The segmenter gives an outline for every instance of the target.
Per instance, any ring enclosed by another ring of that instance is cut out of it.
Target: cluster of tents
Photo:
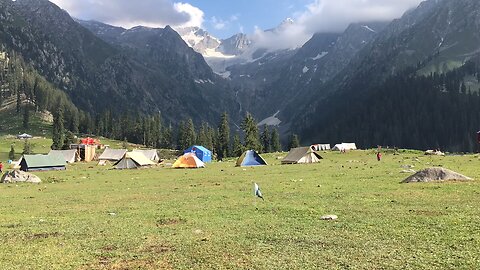
[[[153,166],[159,162],[160,158],[156,150],[134,150],[128,153],[127,149],[114,149],[108,148],[98,157],[99,165],[113,164],[114,169],[134,169]],[[68,163],[73,163],[81,160],[77,149],[71,150],[51,150],[48,155],[24,155],[20,160],[17,167],[23,171],[65,170]],[[204,168],[206,163],[212,162],[212,152],[202,146],[194,145],[185,150],[183,155],[176,160],[171,167],[175,168]],[[295,164],[314,163],[319,162],[322,158],[318,153],[318,151],[331,149],[329,144],[318,144],[307,147],[302,147],[291,149],[287,156],[282,160],[281,164]],[[236,166],[246,167],[251,166],[264,166],[268,164],[263,157],[254,150],[248,150],[241,155],[236,162]],[[347,151],[357,149],[355,143],[342,143],[334,146],[331,150],[335,151]]]

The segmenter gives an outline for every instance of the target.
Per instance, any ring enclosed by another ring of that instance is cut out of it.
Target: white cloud
[[[315,33],[322,32],[341,32],[351,23],[362,22],[385,21],[400,17],[405,11],[418,5],[423,0],[315,0],[306,6],[305,10],[294,14],[295,20],[295,24],[287,24],[283,26],[275,31],[269,31],[265,32],[255,28],[252,38],[257,48],[265,48],[273,50],[293,48],[301,46]]]
[[[74,17],[87,20],[95,20],[127,28],[140,25],[152,27],[163,27],[167,25],[176,26],[201,26],[203,22],[203,18],[204,14],[202,10],[187,3],[175,3],[170,0],[98,0],[50,0],[67,11]]]
[[[211,19],[211,22],[214,28],[218,30],[226,29],[225,28],[228,22],[226,22],[220,19],[217,19],[214,15]]]
[[[299,23],[305,25],[306,30],[310,32],[335,31],[342,31],[351,23],[357,22],[380,21],[385,21],[400,17],[405,11],[418,5],[423,0],[337,0],[333,1],[329,0],[316,0],[307,6],[307,10],[301,14],[298,18]]]
[[[175,26],[182,27],[202,27],[204,20],[204,12],[200,9],[188,3],[174,3],[174,9],[179,12],[188,14],[190,16],[190,20],[187,22],[179,25],[175,25]]]
[[[230,27],[231,24],[239,20],[239,15],[232,15],[227,19],[218,18],[215,16],[211,17],[210,22],[214,29],[219,30],[224,30]]]

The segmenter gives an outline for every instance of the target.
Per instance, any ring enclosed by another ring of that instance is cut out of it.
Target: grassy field
[[[381,162],[376,161],[372,151],[359,151],[345,154],[335,153],[322,153],[325,159],[319,164],[281,166],[278,158],[286,154],[266,155],[270,166],[254,168],[234,168],[234,161],[209,164],[207,168],[196,170],[177,170],[163,167],[141,170],[115,171],[89,164],[76,164],[68,167],[68,171],[37,173],[45,182],[39,185],[0,185],[0,203],[2,207],[0,218],[0,269],[478,269],[480,265],[480,181],[419,184],[399,184],[408,174],[401,174],[402,165],[414,165],[416,170],[438,164],[480,180],[480,160],[478,156],[427,157],[413,152],[385,156]],[[265,202],[253,197],[253,182],[259,183],[264,194]],[[326,214],[338,214],[338,221],[322,221],[320,217]]]

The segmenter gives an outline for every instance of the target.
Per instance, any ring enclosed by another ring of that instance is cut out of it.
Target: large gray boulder
[[[33,183],[41,183],[41,179],[35,175],[25,172],[18,170],[14,170],[9,172],[8,171],[2,176],[1,181],[3,183],[16,183],[20,182]]]
[[[430,168],[424,169],[405,179],[402,183],[428,182],[443,181],[450,181],[454,180],[461,181],[471,180],[473,179],[463,175],[447,169],[439,167]]]

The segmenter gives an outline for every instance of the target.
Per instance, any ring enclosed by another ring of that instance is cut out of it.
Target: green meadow
[[[0,184],[0,243],[0,269],[478,269],[480,265],[480,181],[409,184],[399,183],[410,174],[401,173],[403,166],[414,166],[415,170],[432,166],[442,166],[480,180],[479,155],[428,157],[419,152],[406,151],[398,155],[386,154],[381,162],[377,162],[373,151],[355,151],[344,154],[331,152],[321,153],[324,158],[319,164],[305,165],[279,165],[284,153],[265,155],[270,166],[250,168],[236,168],[233,160],[208,164],[206,169],[190,170],[174,170],[165,165],[149,169],[117,171],[91,163],[69,165],[67,171],[35,173],[43,179],[43,184]],[[260,185],[266,201],[253,197],[253,182]],[[323,221],[320,217],[329,214],[338,215],[337,221]]]

